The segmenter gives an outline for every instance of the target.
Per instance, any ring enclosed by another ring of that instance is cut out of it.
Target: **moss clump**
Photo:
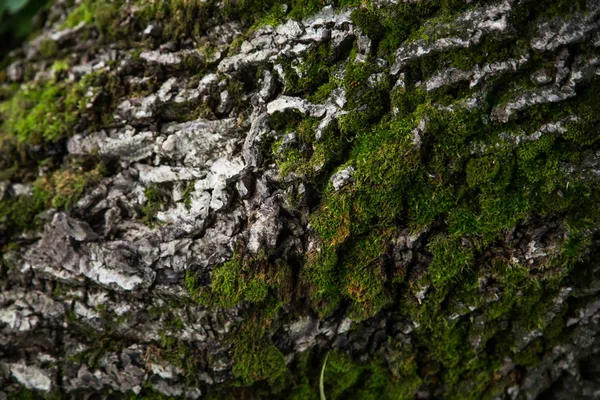
[[[354,166],[353,184],[337,192],[325,192],[321,206],[312,216],[311,226],[322,240],[321,255],[310,256],[305,276],[311,285],[318,285],[311,293],[332,296],[333,304],[339,304],[340,296],[355,303],[363,296],[356,296],[366,287],[354,282],[355,289],[340,293],[335,286],[346,279],[350,282],[372,281],[376,284],[369,288],[377,291],[377,282],[395,282],[386,272],[375,280],[361,275],[362,268],[351,269],[348,265],[359,266],[355,261],[345,265],[345,257],[335,257],[333,253],[350,254],[366,236],[392,232],[400,219],[415,230],[424,229],[437,222],[445,226],[445,233],[430,238],[428,248],[434,257],[427,276],[436,288],[442,289],[471,272],[477,254],[518,223],[534,215],[564,215],[570,222],[570,235],[577,235],[583,221],[598,220],[598,208],[588,209],[585,217],[580,211],[583,198],[594,198],[600,194],[597,185],[575,180],[562,165],[580,160],[576,156],[582,149],[577,142],[581,136],[573,137],[547,133],[537,140],[520,143],[516,148],[508,144],[506,130],[514,129],[521,135],[533,134],[542,123],[532,122],[524,128],[482,123],[478,110],[466,110],[456,106],[451,113],[433,107],[427,96],[402,92],[392,99],[392,107],[402,102],[402,113],[377,119],[385,107],[355,114],[352,118],[340,121],[343,135],[354,137],[346,164]],[[472,153],[473,144],[481,141],[489,143],[486,154],[479,157]],[[551,106],[535,118],[541,122],[550,119],[554,110]],[[590,109],[577,103],[575,108],[592,120]],[[362,81],[369,80],[362,67],[357,67]],[[382,308],[387,302],[378,301],[373,313]],[[358,106],[365,91],[361,91],[353,105]],[[328,310],[330,301],[315,301],[321,304]],[[424,128],[423,134],[415,133],[418,125]],[[579,190],[580,197],[572,191],[573,185]],[[588,134],[590,125],[585,125],[584,131]],[[555,258],[548,263],[560,262]],[[566,264],[574,262],[572,256]]]
[[[11,87],[9,91],[4,91],[0,105],[0,120],[2,127],[0,134],[0,180],[11,182],[32,183],[34,194],[15,197],[5,196],[0,205],[0,230],[3,234],[2,246],[17,238],[22,232],[38,227],[34,217],[47,208],[68,209],[72,207],[90,184],[100,179],[106,172],[104,165],[93,155],[63,160],[65,153],[64,140],[79,129],[92,128],[102,121],[112,108],[101,101],[92,109],[87,109],[88,92],[98,90],[104,86],[100,74],[90,74],[78,82],[61,81],[61,76],[66,66],[65,61],[56,61],[52,67],[56,76],[48,81]],[[97,100],[105,100],[106,96],[100,95]]]
[[[185,398],[182,396],[175,396],[167,395],[163,394],[148,386],[143,388],[139,394],[133,394],[127,395],[130,397],[124,397],[128,400],[179,400]]]
[[[95,128],[102,124],[106,124],[110,120],[114,106],[111,101],[120,95],[124,89],[118,83],[119,78],[104,72],[88,74],[78,82],[72,82],[60,79],[60,71],[64,66],[64,62],[59,61],[54,64],[56,68],[55,78],[48,81],[32,84],[25,84],[10,94],[9,98],[0,104],[0,114],[3,130],[0,134],[0,140],[4,146],[7,142],[16,141],[21,150],[30,145],[51,145],[64,139],[71,135],[79,128]],[[89,101],[89,92],[96,93],[100,92],[92,109],[85,108]]]
[[[231,354],[233,359],[232,373],[245,385],[251,385],[258,381],[268,381],[271,386],[275,388],[283,382],[286,369],[283,355],[270,341],[267,337],[268,326],[270,321],[254,317],[244,322],[244,323],[235,334],[232,346]]]
[[[140,9],[138,15],[140,19],[140,25],[144,26],[152,21],[159,21],[164,22],[164,26],[163,37],[173,40],[180,40],[191,36],[200,37],[204,33],[208,26],[210,19],[212,8],[212,3],[198,0],[181,0],[169,1],[165,0],[151,1],[142,0],[138,2]]]
[[[429,276],[434,286],[439,287],[447,284],[470,268],[474,259],[473,249],[462,245],[458,239],[446,237],[442,235],[438,235],[429,241],[429,249],[434,255],[433,259],[429,267]]]
[[[284,69],[286,84],[286,92],[290,94],[312,94],[320,87],[327,84],[333,85],[335,80],[331,77],[335,66],[336,55],[332,53],[328,45],[322,44],[308,53],[302,61],[290,60],[283,58],[280,60]],[[322,97],[323,93],[319,95]]]
[[[284,177],[293,172],[298,176],[312,181],[321,178],[323,173],[338,161],[345,145],[339,132],[333,129],[324,129],[320,142],[316,140],[315,134],[319,121],[313,118],[303,118],[294,113],[280,113],[273,116],[272,127],[282,134],[294,132],[297,138],[296,142],[282,148],[283,138],[273,142],[271,149],[279,169],[280,176]],[[276,123],[279,118],[285,123]]]
[[[290,275],[289,267],[281,262],[271,262],[262,254],[248,258],[242,258],[235,256],[229,261],[215,268],[211,273],[209,286],[199,286],[197,277],[191,272],[186,272],[186,286],[189,292],[195,300],[203,304],[225,307],[233,307],[243,302],[248,302],[256,304],[263,304],[271,302],[272,300],[279,301],[289,296],[288,287]]]
[[[36,188],[38,193],[45,193],[45,206],[65,210],[73,206],[82,195],[86,188],[98,181],[102,177],[104,170],[104,166],[101,162],[96,168],[88,172],[80,171],[69,169],[59,170],[48,176],[45,176],[34,183],[34,187]]]
[[[23,388],[15,392],[7,392],[7,400],[59,400],[63,398],[61,392],[58,390],[48,393],[42,394],[36,391],[31,390]]]
[[[415,368],[411,368],[396,376],[392,374],[387,366],[374,361],[366,363],[358,363],[343,353],[331,351],[328,356],[324,374],[324,391],[327,399],[393,399],[404,400],[413,399],[415,390],[420,386],[421,381],[416,374]]]
[[[309,295],[312,305],[322,316],[330,314],[338,308],[343,297],[339,285],[341,280],[340,271],[338,267],[338,257],[334,248],[327,245],[323,245],[318,251],[314,251],[308,254],[306,263],[302,271],[302,277],[304,281],[308,283]]]
[[[365,35],[369,37],[372,41],[378,42],[382,38],[385,33],[385,29],[382,24],[378,14],[375,10],[367,8],[357,8],[352,12],[351,17],[353,23],[361,29]]]
[[[190,210],[191,208],[192,194],[194,193],[195,187],[195,182],[191,180],[186,186],[184,191],[183,192],[182,196],[184,205],[185,205],[186,209]]]
[[[81,23],[88,24],[94,24],[100,33],[105,36],[114,36],[118,28],[119,17],[118,17],[120,8],[123,3],[121,0],[114,1],[98,0],[84,0],[68,16],[64,24],[64,28],[73,28]]]
[[[349,138],[354,137],[364,132],[364,127],[373,125],[385,112],[389,110],[389,91],[391,90],[389,79],[374,63],[359,63],[349,62],[346,69],[343,86],[345,90],[348,101],[346,108],[353,111],[340,119],[340,128],[345,135]]]
[[[281,23],[285,16],[290,18],[299,20],[317,12],[324,6],[319,0],[295,0],[287,1],[283,3],[272,0],[243,0],[241,1],[227,1],[225,4],[224,13],[228,19],[240,20],[248,26],[253,25],[255,28],[266,24],[275,25]],[[283,6],[289,10],[286,16]]]
[[[57,142],[72,133],[75,126],[85,105],[85,88],[81,85],[69,86],[65,82],[50,81],[43,84],[26,86],[18,92],[7,102],[0,104],[0,111],[4,120],[4,130],[7,134],[17,137],[20,143],[28,143]]]
[[[288,374],[284,358],[270,338],[280,305],[291,302],[292,289],[306,289],[312,306],[322,318],[342,310],[356,320],[366,320],[384,309],[388,323],[409,319],[415,327],[409,341],[391,337],[368,356],[378,361],[385,350],[385,364],[374,361],[360,363],[341,353],[331,352],[325,372],[325,392],[330,399],[412,398],[421,385],[444,388],[441,397],[453,399],[491,398],[515,383],[515,376],[503,376],[504,359],[523,367],[533,366],[539,356],[568,339],[564,318],[574,303],[556,304],[562,283],[581,285],[592,278],[579,261],[587,259],[593,242],[589,229],[596,229],[600,220],[600,188],[588,162],[598,150],[599,98],[598,81],[580,89],[577,98],[555,105],[535,106],[519,114],[517,123],[498,124],[487,119],[492,108],[531,88],[530,73],[554,61],[554,55],[537,54],[516,74],[486,82],[486,92],[459,84],[430,93],[414,86],[449,65],[461,69],[521,56],[528,39],[506,44],[501,37],[483,38],[476,46],[425,57],[406,66],[404,86],[393,89],[387,63],[394,62],[394,51],[407,40],[435,40],[439,34],[433,24],[451,32],[453,17],[473,6],[465,0],[443,0],[384,5],[377,9],[366,3],[352,12],[352,20],[372,41],[372,50],[365,63],[355,63],[356,49],[349,45],[335,53],[326,45],[315,46],[300,63],[281,57],[288,92],[321,103],[338,87],[343,87],[348,100],[346,114],[315,138],[319,120],[292,113],[274,114],[270,122],[277,135],[265,142],[284,177],[306,180],[321,195],[316,210],[311,203],[310,226],[316,245],[301,263],[297,288],[289,265],[272,260],[273,254],[243,257],[243,251],[212,271],[208,280],[188,270],[185,283],[194,300],[210,306],[239,307],[252,315],[234,329],[230,338],[234,374],[241,385],[234,389],[241,399],[266,392],[287,398],[304,399],[318,397],[318,371],[324,360],[318,349],[290,363]],[[123,96],[124,85],[111,75],[98,75],[79,85],[61,83],[2,88],[2,113],[8,128],[2,138],[8,148],[23,149],[25,145],[61,143],[81,119],[86,86],[102,87],[110,100]],[[158,20],[165,24],[163,41],[205,36],[208,25],[238,18],[251,30],[318,11],[324,4],[317,0],[298,1],[248,0],[225,2],[224,16],[215,16],[218,3],[197,0],[157,1],[137,0],[136,25]],[[46,176],[34,182],[34,195],[0,200],[0,239],[34,226],[36,214],[46,207],[70,208],[87,186],[70,167],[54,173],[52,160],[44,160],[42,166],[52,166]],[[83,2],[66,21],[72,27],[81,21],[96,25],[104,37],[123,34],[117,26],[124,2]],[[562,239],[550,238],[558,247],[522,266],[513,260],[521,257],[530,225],[548,225],[545,221],[560,221]],[[584,9],[584,1],[518,5],[511,19],[520,37],[528,38],[527,23],[534,17],[546,18]],[[183,320],[170,314],[160,341],[170,361],[189,372],[196,368],[194,350],[174,338],[172,333],[183,328]],[[171,187],[155,185],[147,188],[143,219],[152,226],[158,213],[171,199]],[[416,250],[410,249],[409,265],[396,266],[394,240],[409,233],[423,232]],[[351,183],[336,191],[328,181],[332,173],[349,165],[355,169]],[[22,157],[1,158],[2,176],[14,181],[24,162]],[[199,114],[215,117],[205,104],[197,110],[173,109],[169,118],[177,120]],[[207,66],[191,58],[184,61],[185,74],[202,73]],[[466,109],[460,102],[476,92],[483,94],[478,109]],[[564,122],[568,132],[558,133],[540,129],[545,122]],[[227,89],[236,99],[244,91],[242,82],[231,80]],[[109,105],[89,121],[107,123]],[[586,45],[571,44],[572,54],[587,54]],[[38,163],[28,165],[28,182],[36,178]],[[185,190],[183,203],[190,207],[192,183]],[[296,133],[296,140],[283,146],[283,134]],[[530,343],[526,338],[534,330],[544,335]],[[201,49],[209,58],[216,49],[208,44]],[[58,52],[49,45],[43,53],[52,58]],[[151,318],[163,317],[164,310],[151,310]],[[351,1],[333,1],[334,7],[358,3]],[[65,66],[58,62],[53,68],[59,77]],[[241,35],[230,50],[242,43]],[[519,243],[506,243],[513,236]]]
[[[15,197],[6,197],[0,201],[0,246],[5,246],[12,240],[16,240],[18,236],[22,232],[39,228],[39,222],[35,220],[36,215],[48,208],[56,208],[62,210],[70,209],[79,199],[87,187],[101,179],[105,171],[103,163],[98,163],[95,168],[90,170],[69,168],[52,172],[37,179],[32,185],[32,195],[25,194]]]
[[[33,230],[40,227],[40,222],[35,219],[36,215],[45,209],[47,194],[34,187],[34,192],[33,196],[19,196],[15,198],[5,198],[0,201],[0,253],[10,249],[9,243],[17,237],[19,233],[29,230]]]

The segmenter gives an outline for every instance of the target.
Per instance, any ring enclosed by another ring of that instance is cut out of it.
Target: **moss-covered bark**
[[[317,399],[322,388],[328,399],[478,399],[595,398],[600,382],[594,360],[600,352],[598,234],[600,220],[599,147],[600,8],[592,1],[426,1],[404,2],[292,1],[55,1],[44,28],[6,58],[0,78],[0,246],[3,255],[0,300],[0,384],[8,398],[167,397]]]

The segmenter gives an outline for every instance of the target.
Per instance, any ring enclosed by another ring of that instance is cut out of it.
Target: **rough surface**
[[[320,373],[326,359],[324,388],[328,398],[453,399],[600,399],[600,263],[600,154],[598,130],[600,123],[600,5],[595,1],[449,1],[439,5],[416,1],[330,2],[293,4],[237,2],[56,2],[47,11],[44,28],[6,58],[0,78],[0,398],[38,398],[318,398]]]

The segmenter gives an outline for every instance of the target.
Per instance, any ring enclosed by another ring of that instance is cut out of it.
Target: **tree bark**
[[[337,2],[95,1],[75,3],[58,0],[48,8],[44,28],[8,56],[0,73],[0,244],[2,252],[0,291],[0,398],[274,398],[299,399],[336,398],[445,399],[600,399],[600,267],[598,263],[600,203],[600,96],[600,7],[596,1],[407,1]]]

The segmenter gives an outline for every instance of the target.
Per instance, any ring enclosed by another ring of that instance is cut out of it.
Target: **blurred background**
[[[49,0],[0,0],[0,62],[6,55],[11,50],[28,37],[35,29],[39,29],[43,21],[43,11],[37,16],[38,11],[44,9]]]

